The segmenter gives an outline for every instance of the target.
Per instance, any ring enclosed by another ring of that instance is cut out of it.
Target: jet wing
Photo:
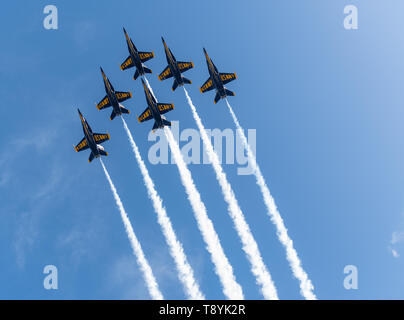
[[[177,65],[178,63],[178,67],[182,73],[183,72],[184,72],[194,67],[194,64],[191,62],[178,62]]]
[[[160,114],[164,114],[174,109],[174,105],[172,104],[159,103],[157,104]]]
[[[93,135],[94,139],[97,144],[100,144],[110,139],[110,137],[108,133],[107,134],[95,133]]]
[[[212,90],[214,88],[212,79],[211,78],[207,78],[209,79],[201,86],[200,90],[202,93]]]
[[[170,66],[167,66],[161,73],[158,77],[160,81],[167,79],[173,76],[172,69],[171,71]]]
[[[115,93],[118,101],[121,102],[122,102],[132,97],[132,96],[131,92],[122,92],[116,91]]]
[[[154,53],[152,52],[138,52],[141,62],[145,62],[153,58],[154,57]]]
[[[224,84],[225,84],[234,80],[238,78],[237,77],[235,73],[220,73],[220,78],[223,83]]]
[[[153,118],[153,117],[149,108],[148,106],[143,113],[138,117],[138,121],[141,122],[139,123],[147,121]]]
[[[98,110],[101,110],[108,107],[111,107],[111,104],[107,95],[96,105]]]
[[[130,55],[121,65],[121,70],[125,70],[130,68],[134,66],[134,61],[133,63],[132,58]]]
[[[78,152],[88,149],[89,147],[88,143],[86,138],[84,137],[75,147],[76,152]]]

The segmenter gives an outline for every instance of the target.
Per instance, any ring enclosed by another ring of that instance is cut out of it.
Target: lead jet
[[[182,76],[181,73],[186,71],[194,67],[193,62],[185,62],[177,61],[173,54],[166,44],[162,36],[162,40],[168,65],[160,74],[158,77],[160,81],[173,77],[174,77],[174,82],[172,88],[172,92],[179,86],[183,86],[184,83],[191,84],[192,81]]]
[[[203,50],[205,55],[209,73],[209,77],[207,81],[199,88],[202,93],[212,90],[214,87],[216,90],[216,95],[214,101],[215,105],[220,99],[224,99],[228,96],[233,96],[236,94],[228,89],[223,85],[236,79],[237,77],[235,73],[219,73],[217,68],[209,57],[204,47]]]
[[[126,41],[130,55],[121,65],[121,70],[125,70],[136,66],[136,71],[132,79],[136,80],[139,76],[143,76],[146,73],[152,73],[152,70],[146,67],[145,67],[143,63],[153,58],[155,53],[151,52],[142,52],[138,51],[133,42],[126,32],[125,28],[123,28],[124,33],[126,38]]]
[[[152,129],[153,133],[156,130],[165,126],[171,126],[171,122],[166,120],[162,115],[174,109],[174,105],[165,103],[158,103],[156,99],[153,94],[146,85],[143,79],[142,80],[146,99],[148,106],[142,114],[137,118],[140,123],[154,118],[155,122]]]
[[[118,115],[122,115],[122,113],[128,114],[131,112],[123,107],[120,103],[132,97],[131,92],[124,92],[116,91],[105,74],[102,68],[100,68],[103,77],[104,87],[105,85],[106,96],[96,105],[98,110],[101,110],[110,107],[114,108],[109,119],[112,120]]]
[[[98,158],[102,155],[107,156],[108,154],[100,144],[110,139],[108,132],[107,134],[97,133],[93,133],[91,128],[86,120],[81,113],[78,108],[78,111],[81,121],[84,134],[84,138],[74,147],[77,153],[78,152],[82,151],[90,148],[91,152],[88,161],[91,162],[94,158]]]

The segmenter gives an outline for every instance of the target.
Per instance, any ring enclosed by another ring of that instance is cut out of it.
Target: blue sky
[[[104,160],[165,297],[171,299],[185,299],[184,294],[133,155],[120,121],[109,121],[109,111],[101,112],[94,106],[105,94],[99,69],[101,65],[118,91],[132,91],[133,98],[123,104],[133,112],[126,118],[206,298],[224,299],[210,259],[198,230],[175,165],[153,165],[146,159],[152,143],[147,139],[152,123],[139,124],[135,117],[145,109],[146,103],[140,81],[132,81],[133,70],[122,72],[118,67],[128,55],[122,28],[126,28],[139,50],[153,50],[156,57],[146,64],[154,71],[148,78],[159,101],[175,103],[175,110],[166,115],[168,119],[179,121],[181,129],[196,127],[182,90],[171,91],[172,81],[159,82],[156,75],[167,66],[160,37],[164,37],[178,60],[192,60],[196,66],[184,75],[194,83],[187,87],[206,128],[235,129],[224,102],[213,105],[214,93],[200,94],[198,87],[209,77],[202,51],[204,46],[221,72],[237,72],[238,79],[227,86],[237,94],[229,100],[244,128],[255,129],[257,136],[257,159],[299,255],[320,299],[368,299],[403,298],[404,208],[403,96],[404,70],[403,4],[396,1],[269,1],[147,2],[54,1],[59,13],[59,30],[44,30],[43,25],[45,1],[21,1],[6,2],[0,14],[0,70],[2,105],[0,172],[0,299],[149,299],[148,293],[133,255],[116,206],[98,160],[88,165],[86,152],[77,154],[72,147],[83,137],[76,109],[80,108],[95,132],[110,132],[111,140],[103,145],[110,155]],[[282,299],[300,299],[298,281],[293,278],[253,177],[237,175],[237,165],[223,165]],[[189,165],[191,173],[247,299],[262,299],[229,216],[212,168],[208,165]],[[59,273],[59,290],[49,291],[43,288],[43,267],[49,264],[57,266]],[[359,30],[349,31],[343,28],[344,5],[355,4],[359,11]],[[358,266],[359,290],[346,290],[343,285],[345,265]]]

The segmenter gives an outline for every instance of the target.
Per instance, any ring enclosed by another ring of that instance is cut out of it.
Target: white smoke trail
[[[162,203],[162,201],[155,188],[154,182],[151,178],[135,142],[131,133],[123,117],[121,117],[123,124],[143,177],[144,183],[147,188],[148,194],[152,202],[154,209],[157,214],[158,222],[161,227],[167,243],[170,249],[170,253],[174,260],[179,274],[179,280],[183,283],[186,293],[190,299],[199,300],[206,299],[200,289],[194,277],[193,271],[187,260],[186,256],[183,250],[182,244],[178,241],[170,220]]]
[[[163,296],[159,289],[157,282],[154,276],[151,268],[149,264],[144,255],[143,251],[139,242],[135,234],[130,221],[125,210],[115,187],[103,162],[100,157],[100,161],[104,171],[106,177],[108,181],[118,208],[120,212],[123,223],[127,234],[131,244],[134,255],[136,256],[137,262],[141,270],[149,292],[152,299],[157,300],[163,300]]]
[[[251,166],[255,175],[257,184],[260,188],[264,201],[268,211],[268,214],[271,220],[275,224],[277,231],[277,235],[279,240],[285,248],[286,250],[287,259],[294,275],[300,281],[300,292],[305,299],[311,300],[315,300],[316,297],[313,291],[314,289],[312,283],[307,274],[302,267],[301,262],[293,245],[293,242],[288,234],[282,218],[271,195],[268,187],[257,163],[255,156],[252,151],[242,128],[233,110],[227,99],[226,98],[226,103],[237,129],[238,133],[242,140],[244,146],[247,151],[247,155]]]
[[[153,95],[154,96],[155,96],[153,90],[148,81],[147,77],[144,75],[143,77],[147,86]]]
[[[238,300],[244,299],[241,287],[237,282],[233,273],[233,269],[225,255],[218,236],[214,228],[212,223],[207,214],[206,208],[194,183],[191,174],[184,161],[178,145],[174,138],[170,129],[164,126],[164,131],[179,171],[182,183],[186,190],[187,195],[193,209],[197,223],[207,247],[207,249],[211,256],[212,261],[215,266],[215,272],[218,276],[221,282],[225,296],[229,299]]]
[[[228,205],[228,212],[233,221],[236,230],[242,242],[244,252],[245,252],[250,263],[252,272],[256,278],[257,283],[260,285],[263,296],[267,299],[278,299],[276,289],[269,272],[263,261],[257,244],[252,234],[243,214],[230,184],[227,179],[219,160],[218,156],[214,150],[210,139],[207,134],[195,107],[185,87],[183,87],[188,103],[191,108],[193,116],[197,124],[199,130],[209,159],[211,163],[222,191],[224,198]]]

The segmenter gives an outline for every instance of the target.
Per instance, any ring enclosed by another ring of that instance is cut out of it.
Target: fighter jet
[[[137,118],[140,123],[154,118],[155,122],[152,129],[153,133],[156,130],[165,126],[171,126],[171,122],[166,120],[162,115],[174,109],[174,105],[165,103],[158,103],[152,92],[148,88],[145,83],[142,78],[142,81],[148,106],[142,114]]]
[[[183,86],[184,83],[191,84],[192,82],[188,79],[182,76],[181,73],[186,71],[194,67],[193,62],[183,62],[177,61],[171,51],[167,46],[165,42],[162,36],[162,41],[164,45],[165,52],[168,65],[161,73],[158,77],[160,81],[173,77],[174,77],[174,82],[172,88],[172,92],[179,86]]]
[[[124,92],[116,91],[109,80],[106,76],[102,68],[100,67],[103,78],[104,86],[105,86],[106,96],[96,105],[98,110],[101,110],[110,107],[114,108],[109,119],[112,120],[118,115],[121,115],[122,113],[129,114],[130,111],[123,107],[120,103],[132,97],[131,92]]]
[[[152,70],[146,67],[145,67],[143,63],[153,58],[155,53],[151,52],[141,52],[137,50],[137,49],[128,35],[124,27],[123,28],[130,56],[121,64],[121,70],[125,70],[131,68],[135,66],[136,67],[136,71],[132,79],[136,80],[139,76],[143,76],[146,73],[152,73]]]
[[[107,134],[97,133],[93,133],[91,128],[86,120],[82,115],[78,108],[78,111],[81,121],[84,134],[84,138],[74,147],[77,153],[79,152],[90,148],[91,152],[88,161],[91,162],[94,158],[98,158],[102,155],[107,156],[108,154],[100,144],[110,139],[108,132]]]
[[[215,105],[220,99],[226,98],[228,96],[233,96],[236,94],[228,89],[223,85],[238,78],[235,73],[219,73],[217,68],[209,57],[204,47],[203,49],[206,59],[207,64],[210,77],[208,79],[200,88],[201,93],[212,90],[214,87],[216,90],[216,95],[214,101]]]

